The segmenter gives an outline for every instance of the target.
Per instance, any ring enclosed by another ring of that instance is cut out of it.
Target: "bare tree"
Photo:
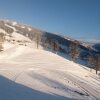
[[[90,53],[89,57],[88,55],[88,65],[90,68],[90,70],[91,72],[94,67],[94,58],[93,54]]]
[[[71,43],[70,46],[70,54],[73,61],[76,61],[74,60],[78,57],[80,52],[79,51],[79,44],[81,44],[77,41],[75,41]]]
[[[35,42],[36,40],[37,50],[39,48],[40,40],[41,42],[41,37],[40,33],[36,33],[35,36],[36,34],[36,38]]]
[[[100,70],[100,55],[95,55],[94,60],[96,73],[97,75],[97,71]]]
[[[94,54],[96,55],[90,55],[88,58],[89,63],[89,67],[94,68],[96,71],[96,75],[99,69],[100,71],[100,55],[98,54]]]
[[[59,46],[57,42],[58,41],[53,41],[52,47],[53,45],[53,50],[57,53],[58,50],[59,52]]]
[[[3,49],[3,46],[2,45],[4,41],[4,34],[2,33],[0,33],[0,51],[4,50]]]

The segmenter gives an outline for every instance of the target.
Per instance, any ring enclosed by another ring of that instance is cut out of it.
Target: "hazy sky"
[[[79,38],[100,38],[100,0],[0,0],[0,18],[5,18],[15,20],[23,23],[33,25],[31,26],[35,27],[51,32],[57,32],[62,34],[62,33],[72,37]]]

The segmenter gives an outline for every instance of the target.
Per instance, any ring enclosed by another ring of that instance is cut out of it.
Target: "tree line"
[[[40,34],[38,34],[36,35],[36,39],[37,49],[41,43],[42,45],[45,49],[52,49],[55,53],[60,52],[58,51],[62,48],[61,47],[57,40],[47,37],[41,38]],[[75,61],[78,57],[79,59],[80,53],[80,42],[75,40],[76,41],[70,41],[70,44],[66,51],[70,51],[68,52],[71,58],[71,60]],[[88,65],[91,69],[95,69],[96,71],[96,75],[99,69],[100,71],[100,55],[98,54],[91,54],[90,50],[89,52],[90,53],[89,56],[87,58],[88,63],[87,67]]]

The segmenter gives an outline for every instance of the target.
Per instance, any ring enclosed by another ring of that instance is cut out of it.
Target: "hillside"
[[[66,45],[68,45],[75,40],[67,38],[54,34],[38,30],[26,25],[21,25],[16,22],[6,21],[0,21],[0,32],[4,34],[5,34],[5,39],[3,42],[3,50],[0,54],[0,100],[53,100],[100,100],[100,79],[98,75],[96,75],[94,70],[92,68],[92,72],[90,72],[90,68],[87,67],[75,62],[71,61],[66,51],[67,49]],[[90,51],[85,46],[81,45],[80,44],[81,52],[85,51],[84,52],[88,53]],[[53,46],[51,45],[52,41],[57,43],[58,44],[60,49],[58,50],[59,49],[54,50]],[[37,47],[37,37],[39,40],[39,44],[37,49]],[[99,52],[91,51],[94,53],[98,53]],[[38,38],[37,36],[38,33]]]
[[[0,60],[0,89],[1,87],[0,92],[3,95],[0,95],[0,99],[3,100],[27,100],[31,100],[35,99],[40,100],[40,99],[47,100],[47,98],[51,100],[51,99],[56,100],[96,100],[95,98],[99,98],[97,100],[99,100],[100,98],[99,94],[100,92],[100,80],[96,75],[92,73],[84,66],[79,65],[74,63],[74,62],[67,60],[55,54],[51,53],[47,51],[42,50],[32,49],[30,47],[22,46],[18,46],[18,45],[11,48],[10,48],[4,52],[1,53]]]
[[[14,21],[4,20],[0,20],[0,28],[1,32],[5,33],[5,32],[10,35],[14,32],[18,33],[25,36],[26,37],[30,38],[32,41],[36,41],[38,37],[39,41],[38,39],[40,45],[43,45],[41,46],[45,48],[43,49],[53,49],[53,46],[52,46],[54,43],[59,46],[59,47],[60,48],[55,51],[59,51],[59,52],[67,54],[69,51],[68,49],[70,44],[73,42],[77,41],[78,43],[79,41],[76,40],[65,36],[61,36],[61,35],[48,32],[43,31],[32,27],[24,24],[20,24]],[[83,54],[85,55],[89,55],[89,50],[90,48],[87,48],[90,46],[88,45],[85,43],[85,45],[82,41],[82,43],[80,42],[80,46],[79,46],[81,53],[80,52],[80,57],[84,55],[81,54],[85,53]],[[92,52],[96,54],[100,53],[96,50],[95,52],[95,50],[91,48],[91,53]]]

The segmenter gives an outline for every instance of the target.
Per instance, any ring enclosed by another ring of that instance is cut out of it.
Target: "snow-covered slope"
[[[40,49],[38,50],[34,48],[31,48],[27,46],[23,46],[15,45],[17,46],[13,46],[13,48],[9,48],[9,49],[1,53],[0,54],[0,100],[34,100],[32,99],[41,100],[67,100],[99,100],[100,98],[99,93],[100,95],[100,79],[83,66],[76,64],[73,62],[65,59],[59,56],[48,51],[45,51]]]
[[[6,34],[6,38],[3,44],[4,48],[4,51],[0,52],[0,100],[100,100],[100,78],[94,74],[94,70],[93,69],[90,73],[90,69],[86,67],[68,60],[51,52],[44,50],[39,44],[39,48],[37,50],[36,47],[37,47],[35,42],[30,39],[29,38],[27,34],[19,34],[19,30],[18,32],[19,27],[17,23],[12,21],[12,25],[18,27],[16,28],[8,24],[4,25],[10,28],[14,30],[13,31],[11,30],[9,31],[13,33],[9,33],[3,29],[0,30],[2,33]],[[30,27],[29,26],[27,30],[31,32],[32,31]],[[20,26],[25,29],[27,27]]]

